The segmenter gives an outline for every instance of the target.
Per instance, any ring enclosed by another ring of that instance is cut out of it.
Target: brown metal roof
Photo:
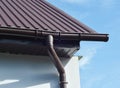
[[[78,21],[62,11],[47,2],[48,1],[42,0],[0,0],[0,28],[4,27],[11,28],[24,28],[36,30],[48,31],[59,32],[76,33],[95,33],[95,31],[94,31],[85,25]]]

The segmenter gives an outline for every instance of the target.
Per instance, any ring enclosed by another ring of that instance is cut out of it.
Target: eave
[[[19,28],[19,30],[16,30],[16,28],[11,28],[1,27],[0,30],[0,51],[2,52],[6,52],[18,54],[22,54],[37,55],[41,55],[45,56],[49,55],[45,53],[47,52],[46,45],[46,39],[48,35],[52,35],[53,36],[55,41],[54,40],[54,45],[55,49],[58,54],[58,56],[63,57],[69,57],[73,56],[73,55],[79,48],[79,42],[82,41],[104,41],[104,42],[108,41],[108,34],[104,34],[92,33],[94,34],[86,33],[72,33],[58,32],[42,31],[38,30],[26,29]]]

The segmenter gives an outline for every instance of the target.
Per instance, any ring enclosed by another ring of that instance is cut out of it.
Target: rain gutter
[[[9,34],[9,37],[12,36],[27,38],[31,39],[35,38],[36,39],[44,39],[47,37],[45,36],[52,35],[54,38],[54,40],[65,40],[72,41],[70,40],[77,41],[79,42],[80,41],[100,41],[107,42],[109,38],[108,35],[108,34],[91,33],[75,33],[61,32],[55,32],[47,31],[39,30],[25,29],[17,28],[19,29],[15,28],[10,28],[12,29],[6,28],[0,28],[0,35],[8,36]]]

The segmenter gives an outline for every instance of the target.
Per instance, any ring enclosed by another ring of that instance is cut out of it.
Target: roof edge
[[[51,8],[58,12],[58,13],[63,15],[67,18],[74,22],[76,24],[80,26],[84,29],[90,32],[91,33],[96,33],[96,31],[86,25],[73,17],[62,10],[58,8],[57,8],[53,5],[49,3],[49,2],[45,0],[41,0],[42,2],[46,2],[44,3],[46,4]]]
[[[24,37],[28,37],[32,38],[30,37],[37,39],[45,38],[47,35],[53,35],[54,36],[56,40],[66,40],[81,41],[101,41],[102,43],[102,41],[106,42],[110,39],[109,38],[108,34],[104,34],[94,33],[76,33],[62,32],[52,32],[48,31],[36,30],[29,30],[21,29],[17,30],[13,28],[14,29],[4,28],[0,28],[0,35],[6,35],[9,36],[7,35],[15,36]]]

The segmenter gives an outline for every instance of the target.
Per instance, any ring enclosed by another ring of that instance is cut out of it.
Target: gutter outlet
[[[54,42],[54,40],[52,35],[48,35],[47,42],[48,51],[50,58],[51,56],[52,61],[54,64],[59,74],[60,88],[67,88],[66,84],[67,85],[66,79],[66,75],[64,67],[61,61],[56,52],[54,48],[53,40]]]

